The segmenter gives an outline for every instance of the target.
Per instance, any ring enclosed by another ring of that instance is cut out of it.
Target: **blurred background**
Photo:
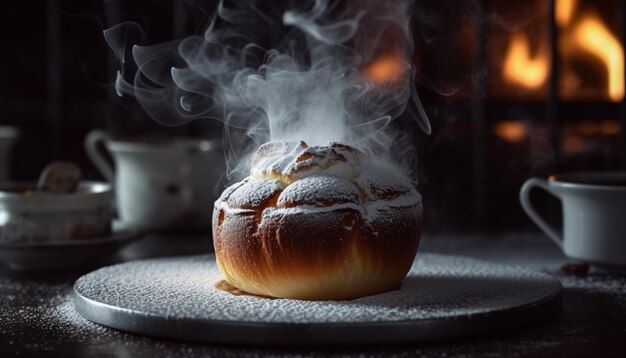
[[[527,230],[533,227],[519,206],[517,196],[522,182],[529,177],[576,170],[626,169],[626,102],[624,98],[624,40],[626,36],[626,3],[618,0],[594,1],[587,0],[459,1],[417,0],[414,12],[416,86],[434,130],[429,137],[420,132],[410,118],[401,118],[394,124],[415,134],[418,152],[419,191],[423,193],[427,230],[439,232],[476,230],[481,231]],[[217,121],[197,121],[177,127],[163,127],[145,114],[132,98],[116,97],[113,84],[117,67],[101,31],[128,19],[141,24],[151,44],[202,33],[218,2],[206,0],[46,0],[35,0],[26,2],[13,1],[3,4],[0,77],[0,151],[6,156],[11,179],[35,180],[44,166],[52,160],[70,160],[79,164],[88,180],[101,178],[83,151],[84,136],[93,128],[103,128],[119,137],[174,136],[220,137],[222,129]],[[382,57],[366,70],[378,79],[393,78],[399,67],[392,57]],[[558,221],[559,202],[538,192],[535,200],[542,201],[549,216]]]

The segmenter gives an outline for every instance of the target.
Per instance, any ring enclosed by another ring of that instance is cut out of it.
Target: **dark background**
[[[414,14],[415,62],[418,72],[416,83],[434,131],[429,137],[420,132],[409,118],[401,118],[394,124],[406,131],[415,132],[418,154],[419,190],[423,194],[428,231],[529,229],[533,226],[518,207],[517,192],[527,177],[571,170],[622,169],[626,167],[623,132],[605,137],[585,137],[585,149],[572,154],[563,149],[568,128],[585,120],[619,119],[624,111],[624,103],[609,103],[600,97],[581,101],[550,100],[547,91],[529,94],[501,87],[497,73],[502,61],[502,43],[514,30],[526,29],[534,40],[549,30],[549,23],[543,20],[547,16],[549,1],[502,2],[492,1],[417,1]],[[155,135],[220,136],[221,127],[216,122],[200,121],[177,127],[162,127],[147,116],[131,98],[117,98],[112,85],[117,66],[101,34],[104,29],[126,20],[136,21],[143,27],[151,44],[202,32],[215,8],[215,1],[138,0],[134,1],[107,0],[35,0],[26,2],[12,1],[3,4],[0,67],[0,124],[19,127],[22,131],[12,158],[12,177],[17,180],[33,180],[51,160],[70,160],[79,164],[88,179],[101,178],[82,150],[84,137],[92,128],[104,128],[118,136]],[[498,136],[495,129],[501,121],[515,120],[532,130],[521,142],[511,143]],[[623,8],[618,0],[593,5],[616,33],[621,33]],[[535,200],[544,202],[547,213],[558,220],[558,203],[540,194]],[[550,109],[556,102],[559,109],[557,117]]]

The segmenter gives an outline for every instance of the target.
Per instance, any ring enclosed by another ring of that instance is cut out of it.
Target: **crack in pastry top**
[[[302,141],[298,143],[277,141],[267,143],[258,148],[252,157],[250,176],[226,189],[216,203],[216,208],[232,214],[253,214],[262,208],[262,216],[270,215],[305,214],[344,210],[357,211],[367,221],[371,221],[393,208],[417,209],[421,212],[421,197],[409,179],[393,164],[380,160],[374,160],[355,148],[339,143],[330,143],[325,146],[309,146]]]

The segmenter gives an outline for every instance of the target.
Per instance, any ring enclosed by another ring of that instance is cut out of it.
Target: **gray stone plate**
[[[289,346],[312,345],[355,345],[417,342],[492,334],[536,324],[559,315],[561,302],[561,286],[559,281],[546,274],[522,268],[489,263],[461,257],[420,253],[401,289],[350,301],[305,301],[285,299],[271,299],[245,295],[234,295],[214,287],[221,277],[212,255],[154,259],[124,263],[99,269],[80,278],[75,284],[75,308],[84,317],[99,324],[125,331],[158,337],[215,343]]]

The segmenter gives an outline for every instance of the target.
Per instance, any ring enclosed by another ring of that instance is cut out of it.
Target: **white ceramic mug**
[[[216,199],[216,186],[224,171],[224,157],[220,140],[181,139],[158,143],[121,141],[113,140],[103,131],[97,130],[89,133],[85,141],[86,151],[93,162],[107,180],[114,184],[117,212],[124,226],[142,230],[175,229],[210,229],[212,216],[213,204]],[[113,157],[114,167],[104,154],[104,146]]]
[[[613,265],[622,266],[626,265],[626,172],[578,172],[551,176],[547,181],[539,178],[532,178],[526,181],[520,190],[520,201],[523,208],[529,216],[564,252],[569,257],[582,260],[601,265]],[[549,225],[538,213],[530,202],[530,192],[535,188],[541,188],[562,201],[563,215],[563,235]]]

